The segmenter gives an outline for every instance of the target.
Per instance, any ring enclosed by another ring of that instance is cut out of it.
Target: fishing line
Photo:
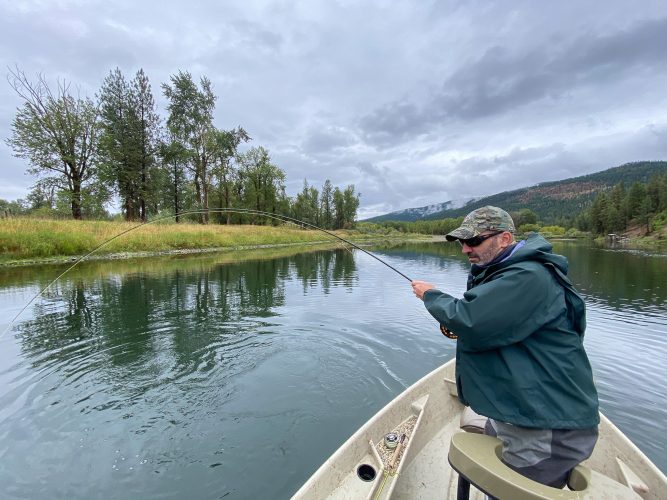
[[[0,335],[0,340],[10,330],[14,323],[33,302],[42,295],[61,278],[69,272],[81,262],[97,251],[118,238],[147,225],[184,215],[189,215],[211,213],[233,213],[251,215],[259,215],[276,220],[306,227],[321,231],[353,247],[374,258],[400,275],[412,283],[412,279],[374,254],[368,251],[356,244],[328,230],[322,228],[310,223],[288,216],[251,209],[237,208],[214,208],[206,210],[201,209],[184,211],[176,214],[159,217],[150,221],[141,223],[123,231],[103,242],[84,255],[76,259],[73,264],[51,281],[26,303],[22,309],[15,315]]]
[[[307,227],[318,230],[340,240],[372,257],[391,269],[412,283],[412,279],[374,254],[370,252],[350,241],[339,236],[332,232],[312,224],[287,216],[280,214],[275,214],[249,209],[215,209],[218,210],[223,210],[241,213],[246,213],[263,215],[278,220],[291,222],[297,224],[305,225]]]

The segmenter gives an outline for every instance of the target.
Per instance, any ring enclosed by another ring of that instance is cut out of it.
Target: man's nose
[[[466,242],[461,242],[462,244],[462,253],[466,254],[472,251],[472,248],[465,243]]]

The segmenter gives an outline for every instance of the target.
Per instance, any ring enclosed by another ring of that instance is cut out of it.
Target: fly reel
[[[458,339],[458,336],[441,323],[440,325],[440,329],[441,333],[447,337],[447,338],[455,340]]]

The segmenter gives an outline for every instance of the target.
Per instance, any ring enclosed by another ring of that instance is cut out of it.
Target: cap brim
[[[461,240],[470,239],[478,234],[474,231],[465,227],[459,227],[449,233],[445,236],[447,240],[451,242],[457,240]]]

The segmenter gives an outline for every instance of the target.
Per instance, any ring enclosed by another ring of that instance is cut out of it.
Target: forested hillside
[[[636,234],[647,235],[655,231],[660,232],[667,221],[667,174],[652,177],[648,183],[635,182],[628,186],[625,182],[618,183],[609,191],[600,192],[589,208],[578,215],[575,220],[576,227],[581,230],[599,234],[622,233],[634,227]]]
[[[527,208],[535,212],[541,221],[548,224],[559,224],[567,227],[572,226],[576,216],[590,206],[599,193],[609,190],[619,183],[629,185],[635,182],[645,183],[655,176],[667,173],[667,161],[648,161],[627,164],[596,173],[560,181],[544,183],[534,186],[501,193],[477,200],[458,209],[445,211],[429,215],[426,219],[437,219],[463,216],[475,208],[487,205],[499,206],[511,212]]]
[[[648,182],[633,181],[629,186],[625,183],[629,177],[623,176],[626,181],[621,181],[609,189],[601,189],[590,206],[561,219],[557,224],[547,222],[529,207],[509,211],[520,234],[531,231],[536,231],[551,236],[575,236],[587,233],[598,236],[616,233],[615,238],[621,238],[629,235],[636,238],[649,237],[655,240],[664,240],[667,235],[667,174],[651,176]],[[379,225],[385,231],[397,231],[405,233],[435,234],[444,235],[460,225],[463,220],[463,214],[457,217],[433,220],[364,222],[361,227],[367,230]]]
[[[608,191],[621,182],[628,187],[635,182],[646,183],[655,176],[667,174],[667,161],[647,161],[630,163],[592,174],[558,181],[544,183],[477,199],[459,208],[442,210],[409,220],[434,220],[460,217],[481,206],[492,205],[501,207],[510,212],[518,212],[522,209],[529,209],[536,213],[540,221],[546,224],[559,224],[566,227],[572,227],[576,216],[590,207],[599,193]],[[375,219],[386,220],[386,215]]]

